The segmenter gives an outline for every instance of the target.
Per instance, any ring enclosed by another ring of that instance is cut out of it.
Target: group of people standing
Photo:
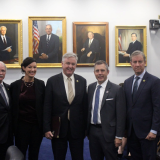
[[[76,54],[72,53],[67,53],[62,56],[62,73],[53,76],[48,79],[46,86],[42,80],[35,78],[36,70],[37,72],[36,62],[33,58],[29,57],[25,59],[21,65],[21,71],[25,74],[21,79],[14,82],[9,86],[3,82],[7,70],[4,63],[0,61],[0,148],[0,159],[5,159],[6,149],[13,144],[13,134],[15,137],[15,144],[25,156],[28,147],[29,160],[38,160],[38,156],[39,150],[43,136],[51,140],[54,157],[55,160],[65,160],[68,144],[70,149],[72,160],[83,160],[83,143],[85,136],[88,136],[91,160],[103,160],[104,156],[108,160],[117,160],[117,149],[122,143],[122,139],[127,133],[129,150],[133,160],[156,160],[156,145],[158,141],[160,126],[160,79],[148,73],[145,69],[146,60],[143,52],[139,51],[134,51],[130,57],[130,62],[135,74],[124,82],[124,88],[109,81],[108,77],[109,71],[106,61],[98,60],[94,66],[94,72],[97,82],[90,84],[87,91],[87,84],[86,79],[81,76],[74,73],[78,59]],[[52,117],[59,116],[61,119],[59,138],[55,138],[51,128]]]

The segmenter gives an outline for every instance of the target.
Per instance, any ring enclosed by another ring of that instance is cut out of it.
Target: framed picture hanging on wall
[[[20,68],[21,62],[22,64],[23,56],[22,39],[22,20],[16,19],[0,19],[0,31],[1,35],[0,40],[0,61],[2,61],[6,64],[7,68]]]
[[[96,61],[99,60],[103,60],[107,62],[109,66],[109,23],[107,22],[73,22],[73,52],[77,54],[78,58],[78,62],[77,66],[93,66]]]
[[[134,51],[138,50],[142,51],[145,55],[147,61],[147,39],[146,26],[116,26],[115,29],[115,61],[116,66],[131,66],[130,63],[130,56]],[[146,64],[147,66],[147,63]]]
[[[66,48],[66,17],[28,17],[29,29],[29,56],[35,58],[37,62],[37,67],[61,67],[61,62],[63,54],[65,54],[67,49]]]

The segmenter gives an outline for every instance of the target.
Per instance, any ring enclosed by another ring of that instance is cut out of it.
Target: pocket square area
[[[106,99],[106,101],[113,100],[115,98],[108,98],[110,99]]]

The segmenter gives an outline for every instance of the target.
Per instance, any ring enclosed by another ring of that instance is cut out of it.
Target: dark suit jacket
[[[11,119],[11,107],[10,105],[6,105],[6,104],[2,96],[1,95],[0,93],[0,144],[6,143],[9,137],[11,141],[12,140]],[[8,85],[4,83],[4,86],[6,90],[9,100],[9,104],[10,104],[10,100],[9,85]]]
[[[133,42],[130,43],[128,48],[126,52],[127,53],[131,55],[134,51],[138,50],[142,51],[142,44],[138,41],[136,40],[133,45]]]
[[[38,124],[41,130],[42,130],[43,122],[43,108],[44,100],[45,90],[45,86],[44,81],[34,78],[35,89],[36,97],[36,112],[38,120]],[[21,80],[23,77],[21,79],[16,81],[12,83],[11,84],[10,88],[11,92],[12,106],[13,122],[14,134],[16,134],[19,112],[19,98],[21,87],[22,80]]]
[[[119,137],[123,137],[124,135],[125,126],[126,114],[126,109],[124,93],[122,87],[108,81],[108,83],[105,90],[101,106],[100,116],[101,118],[102,131],[105,139],[108,142],[113,142],[115,138],[115,136]],[[89,135],[89,129],[91,121],[91,116],[92,104],[94,93],[96,88],[97,82],[90,84],[88,88],[88,101],[89,107],[87,129],[88,132],[87,132]],[[107,102],[107,99],[110,99],[113,98],[113,100],[108,100]]]
[[[75,96],[71,104],[69,104],[66,93],[64,83],[63,77],[62,73],[56,75],[49,78],[47,82],[45,95],[44,112],[44,126],[43,124],[44,129],[44,133],[51,131],[51,120],[52,116],[60,116],[61,118],[60,138],[64,138],[67,134],[68,130],[68,117],[67,119],[68,113],[68,109],[70,109],[70,127],[73,138],[79,138],[84,136],[84,134],[86,127],[87,106],[86,87],[86,80],[82,77],[78,75],[74,74],[75,82]]]
[[[11,39],[10,38],[6,36],[7,44],[7,45],[4,44],[2,39],[0,35],[0,61],[3,61],[10,60],[10,52],[6,51],[2,51],[8,47],[9,47],[13,44],[11,44]],[[11,48],[12,50],[12,47]]]
[[[124,88],[126,98],[127,112],[127,122],[128,136],[130,136],[131,132],[131,127],[133,126],[135,132],[138,138],[146,138],[151,129],[154,130],[159,131],[160,129],[160,80],[156,77],[146,72],[139,86],[138,90],[136,94],[136,99],[133,103],[132,100],[132,85],[134,77],[134,76],[131,77],[126,80],[125,79]]]
[[[51,37],[47,48],[46,37],[46,35],[41,36],[40,39],[38,50],[39,51],[39,55],[40,57],[42,53],[44,53],[48,55],[48,59],[44,60],[41,60],[44,62],[41,62],[41,63],[45,62],[43,63],[58,63],[58,59],[59,45],[59,37],[57,35],[53,34],[51,34]]]

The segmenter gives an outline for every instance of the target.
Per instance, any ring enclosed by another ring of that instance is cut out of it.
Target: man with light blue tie
[[[122,87],[119,86],[109,81],[107,77],[109,73],[107,62],[100,60],[95,63],[94,69],[94,73],[97,80],[97,82],[90,84],[88,88],[88,103],[89,107],[87,127],[87,135],[88,133],[90,152],[92,160],[104,160],[104,156],[107,160],[117,160],[117,147],[121,145],[122,141],[122,137],[124,136],[125,125],[126,115],[126,110],[124,93]]]
[[[131,153],[132,159],[135,160],[155,160],[156,158],[156,154],[158,137],[160,134],[159,132],[160,128],[160,79],[150,74],[146,71],[145,70],[146,60],[145,56],[143,52],[137,50],[132,53],[130,59],[130,63],[135,73],[136,74],[132,76],[126,80],[125,79],[124,88],[126,98],[127,114],[127,120],[128,144],[129,150]]]

